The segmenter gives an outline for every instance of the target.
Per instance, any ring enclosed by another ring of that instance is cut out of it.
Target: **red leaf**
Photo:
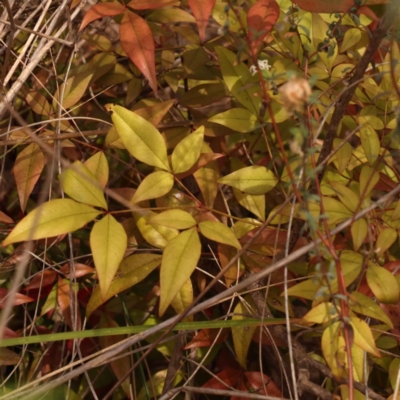
[[[204,347],[209,347],[214,344],[223,343],[226,339],[228,335],[229,330],[224,328],[220,334],[220,329],[201,329],[198,334],[194,336],[192,340],[184,347],[184,350],[195,348]]]
[[[26,291],[33,289],[35,289],[53,284],[56,279],[57,275],[57,272],[53,270],[44,270],[33,277],[29,283],[24,289]]]
[[[248,38],[251,46],[250,50],[253,55],[255,55],[259,46],[268,33],[272,30],[279,16],[280,12],[279,6],[275,0],[258,0],[250,9],[247,16],[248,32]]]
[[[126,5],[134,9],[138,10],[155,9],[170,6],[177,5],[179,4],[178,0],[132,0]]]
[[[205,41],[206,28],[210,14],[217,0],[188,0],[188,4],[196,20],[197,26],[198,26],[199,34],[201,42]]]
[[[115,16],[121,14],[125,11],[125,7],[119,4],[115,3],[99,3],[90,8],[83,18],[79,31],[83,30],[87,25],[95,20],[102,18],[106,16]]]
[[[252,388],[254,392],[265,395],[280,397],[283,397],[282,393],[272,379],[266,375],[259,372],[253,371],[255,372],[244,372],[244,374]]]
[[[157,84],[155,66],[155,47],[152,33],[147,23],[144,19],[132,12],[126,11],[123,17],[120,28],[120,39],[122,47],[125,52],[131,60],[138,68],[148,80],[150,85],[154,92],[157,92]]]
[[[230,387],[236,387],[242,374],[240,370],[233,369],[231,368],[227,368],[219,373],[208,381],[202,386],[205,388],[211,388],[219,390],[226,390]]]
[[[15,293],[12,305],[15,306],[23,304],[34,301],[34,299],[20,293]],[[8,298],[7,296],[9,292],[9,290],[4,288],[0,288],[0,309],[4,308],[6,301],[7,303]]]

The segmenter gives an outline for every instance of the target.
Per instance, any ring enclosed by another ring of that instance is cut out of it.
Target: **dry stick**
[[[58,38],[55,38],[31,29],[18,25],[14,24],[15,28],[18,30],[24,31],[49,40],[52,40],[61,44],[63,44],[69,47],[73,46],[73,42]],[[12,25],[10,22],[0,19],[0,23],[3,24],[8,25]]]
[[[30,389],[36,382],[29,383],[29,391],[26,387],[25,392],[20,389],[2,397],[0,399],[7,399],[20,397],[35,396],[40,395],[81,374],[85,371],[100,365],[105,361],[117,355],[134,344],[141,341],[154,334],[174,326],[183,317],[193,315],[208,308],[246,288],[254,282],[259,282],[267,276],[306,254],[322,243],[322,239],[319,238],[299,249],[294,251],[285,258],[272,264],[259,272],[252,275],[236,285],[195,306],[188,312],[184,314],[179,314],[151,328],[132,337],[126,339],[112,346],[108,351],[104,350],[100,355],[92,359],[86,364],[58,378],[34,390]],[[332,230],[330,234],[335,235],[350,226],[355,221],[365,216],[375,209],[380,207],[392,200],[393,197],[400,193],[400,184],[398,186],[369,206],[358,213],[352,218],[345,221]],[[377,400],[383,399],[368,388],[369,397],[373,398]],[[240,254],[233,258],[227,265],[228,268],[235,264]],[[333,376],[328,368],[321,364],[327,376]],[[309,360],[311,366],[314,367],[314,360]],[[355,383],[355,388],[362,387]]]
[[[348,88],[339,99],[335,107],[317,163],[317,167],[321,168],[317,175],[317,179],[310,184],[309,192],[314,194],[317,193],[317,182],[321,182],[326,169],[326,164],[322,162],[328,158],[332,151],[334,138],[347,106],[351,100],[358,85],[355,83],[361,80],[374,54],[378,49],[381,42],[396,19],[397,11],[400,1],[396,0],[382,18],[373,34],[371,39],[363,56],[357,65],[353,75],[349,82]],[[295,220],[293,224],[290,236],[289,245],[281,251],[276,258],[276,262],[285,259],[287,249],[291,252],[300,236],[301,231],[304,225],[304,221],[299,220]],[[264,281],[256,282],[250,285],[248,289],[253,291],[252,296],[260,316],[263,317],[271,315],[262,296],[258,294],[257,289],[264,286]],[[296,342],[294,348],[294,355],[300,366],[307,368],[308,360],[307,353],[301,344]],[[283,326],[277,326],[272,329],[275,335],[281,338],[286,337]],[[305,384],[301,388],[306,391],[313,389],[308,385]],[[301,380],[300,384],[303,384],[306,380]],[[244,277],[248,277],[247,273]]]

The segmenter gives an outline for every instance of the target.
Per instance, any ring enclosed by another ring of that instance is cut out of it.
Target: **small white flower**
[[[265,70],[269,71],[271,67],[268,62],[268,60],[258,60],[257,62],[260,70]],[[251,65],[253,66],[250,66],[249,70],[251,74],[251,75],[255,75],[257,73],[257,69],[255,65]]]

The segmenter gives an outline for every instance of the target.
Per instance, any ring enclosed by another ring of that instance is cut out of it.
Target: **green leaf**
[[[164,171],[156,171],[146,176],[140,184],[135,193],[131,201],[133,203],[138,203],[145,200],[162,197],[169,192],[172,188],[174,184],[174,179],[171,173]]]
[[[353,245],[354,251],[358,251],[358,250],[364,242],[365,239],[368,233],[368,225],[365,219],[360,219],[358,220],[353,222],[352,226],[351,227],[351,233],[353,241]]]
[[[75,161],[71,166],[59,175],[59,178],[63,191],[75,200],[90,205],[107,209],[107,203],[102,190],[97,184],[97,179],[87,167],[79,161]]]
[[[104,299],[110,287],[127,247],[127,236],[123,227],[120,223],[116,221],[114,217],[108,214],[101,220],[95,223],[90,234],[90,245],[99,281],[102,296]]]
[[[343,144],[343,140],[338,138],[334,139],[334,143],[333,146],[335,150],[340,146],[333,158],[338,169],[339,173],[343,173],[347,166],[352,156],[353,150],[352,146],[347,142]]]
[[[164,250],[160,274],[160,303],[159,314],[162,316],[175,297],[188,280],[195,269],[201,254],[201,243],[195,227],[181,233],[167,244]]]
[[[343,203],[336,200],[332,198],[324,196],[323,198],[323,202],[325,213],[328,217],[328,224],[337,224],[352,217],[353,213],[346,207],[345,207]]]
[[[107,105],[112,112],[112,120],[119,135],[127,150],[137,159],[143,163],[169,171],[170,167],[168,161],[166,145],[161,135],[155,127],[137,114],[122,107],[117,105]]]
[[[388,325],[393,330],[393,323],[381,307],[374,301],[369,297],[362,294],[354,290],[351,294],[352,301],[351,310],[358,313],[381,321]]]
[[[311,309],[302,319],[308,322],[316,323],[321,324],[326,323],[337,317],[337,310],[332,303],[328,302],[323,302]]]
[[[234,108],[215,115],[207,120],[210,122],[217,123],[221,125],[225,126],[237,132],[246,133],[254,129],[257,124],[258,120],[256,115],[249,111],[245,109],[241,108]]]
[[[376,348],[374,339],[370,328],[366,322],[353,316],[350,320],[351,327],[352,325],[354,337],[353,335],[354,344],[366,351],[376,356],[377,358],[381,356],[377,348]]]
[[[379,180],[379,174],[377,171],[370,167],[366,165],[364,165],[361,170],[360,177],[360,194],[363,198],[369,196],[369,195]]]
[[[201,234],[211,240],[215,241],[219,243],[226,244],[234,247],[239,250],[242,248],[233,231],[223,223],[215,221],[205,221],[198,224]]]
[[[195,164],[199,157],[201,152],[203,142],[204,134],[204,126],[198,127],[198,129],[188,136],[181,140],[175,148],[171,156],[171,160],[173,172],[176,174],[182,173],[187,171]]]
[[[396,279],[389,271],[382,267],[378,266],[372,262],[369,262],[366,274],[367,283],[377,299],[383,303],[387,303],[396,304],[399,300],[399,286]]]
[[[237,100],[252,113],[259,116],[261,103],[261,96],[254,96],[259,90],[257,85],[250,85],[251,75],[247,66],[243,62],[238,62],[236,54],[220,46],[215,49],[217,54],[223,78],[225,83],[230,91]]]
[[[375,247],[376,247],[376,253],[378,257],[382,255],[385,251],[391,247],[398,237],[397,231],[395,229],[388,227],[389,228],[384,228],[380,233],[377,239]]]
[[[250,166],[248,167],[242,168],[218,180],[219,183],[234,187],[240,191],[254,195],[259,195],[264,194],[273,189],[278,182],[273,172],[262,166]]]
[[[47,202],[38,207],[21,220],[15,227],[3,242],[3,247],[12,243],[24,241],[30,239],[32,240],[52,237],[72,232],[79,229],[102,213],[102,212],[95,209],[87,205],[80,204],[70,199],[55,199]]]
[[[234,344],[235,351],[238,361],[242,367],[246,369],[246,361],[249,347],[254,333],[257,327],[251,326],[245,326],[243,327],[238,327],[232,328],[232,336]],[[249,314],[249,309],[240,301],[236,306],[234,310],[234,315],[232,316],[232,320],[245,320],[249,318],[244,315]]]
[[[155,269],[160,265],[162,256],[158,254],[144,253],[134,254],[122,260],[115,275],[115,277],[110,286],[105,296],[101,296],[100,286],[95,287],[90,298],[86,308],[86,315],[88,319],[91,314],[95,310],[105,302],[116,295],[132,287],[144,279]]]
[[[179,209],[170,209],[172,210],[165,211],[159,214],[154,215],[148,220],[148,224],[159,225],[180,230],[187,229],[192,227],[196,224],[196,220],[189,213]]]
[[[106,187],[108,181],[109,175],[109,168],[107,159],[103,152],[99,151],[94,155],[84,162],[84,164],[95,177],[102,187]]]
[[[366,124],[360,128],[360,134],[361,144],[364,150],[366,156],[370,165],[372,165],[378,157],[380,153],[380,141],[378,136],[375,130],[370,124]]]
[[[400,363],[400,359],[398,358],[394,358],[390,364],[389,369],[389,379],[393,390],[395,390],[397,379],[398,373],[399,375]]]
[[[340,52],[343,53],[359,42],[361,38],[361,31],[357,28],[352,28],[348,30],[347,30],[343,38],[343,40],[340,47]]]
[[[137,226],[141,234],[146,241],[151,245],[158,248],[164,248],[168,243],[171,240],[179,234],[178,230],[163,226],[159,225],[152,225],[148,223],[151,217],[157,215],[156,213],[149,211],[141,214],[133,213]]]

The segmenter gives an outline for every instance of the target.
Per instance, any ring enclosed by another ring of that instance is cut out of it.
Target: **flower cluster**
[[[269,65],[268,60],[258,60],[257,63],[260,70],[265,70],[269,71],[271,67],[271,65]],[[251,74],[254,75],[257,73],[257,69],[255,65],[252,65],[249,69]]]

